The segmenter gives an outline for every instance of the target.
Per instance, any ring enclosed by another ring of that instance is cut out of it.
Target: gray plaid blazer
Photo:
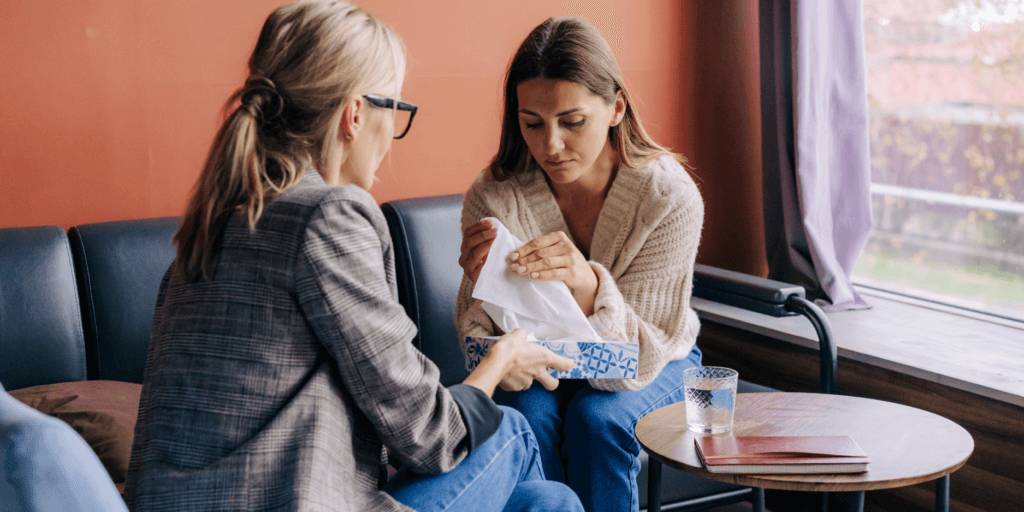
[[[316,172],[309,172],[298,185],[267,205],[253,233],[236,217],[223,232],[213,263],[213,277],[190,284],[168,271],[160,287],[125,492],[127,506],[134,511],[267,510],[407,510],[379,488],[383,443],[397,460],[418,473],[439,473],[455,467],[474,447],[460,407],[500,417],[500,412],[485,394],[466,386],[441,387],[437,368],[410,344],[416,329],[397,300],[393,249],[383,214],[369,193],[355,186],[328,187]]]

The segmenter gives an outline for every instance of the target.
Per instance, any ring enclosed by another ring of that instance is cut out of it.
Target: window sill
[[[843,359],[854,360],[1018,406],[1024,407],[1024,331],[1024,323],[1011,321],[870,289],[857,288],[872,309],[827,313],[838,348],[841,373]],[[816,332],[803,316],[776,318],[694,297],[690,303],[702,319],[815,349],[819,347]]]

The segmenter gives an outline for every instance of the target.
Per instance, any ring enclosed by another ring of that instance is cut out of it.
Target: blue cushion
[[[62,382],[84,380],[86,376],[86,357],[78,294],[68,238],[65,232],[56,226],[0,229],[0,345],[0,380],[12,389]]]
[[[0,481],[0,510],[5,512],[66,511],[128,511],[115,486],[94,452],[72,428],[60,420],[47,416],[23,404],[12,397],[0,385],[0,469],[3,477]]]
[[[72,227],[68,233],[75,262],[81,296],[86,345],[89,356],[88,378],[94,380],[115,380],[125,382],[142,383],[151,325],[160,281],[177,253],[172,239],[179,226],[179,217],[165,217],[89,224]]]

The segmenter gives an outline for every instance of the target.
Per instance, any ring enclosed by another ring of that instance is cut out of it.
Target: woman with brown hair
[[[501,334],[471,293],[486,258],[505,258],[512,271],[535,280],[563,280],[597,332],[605,339],[639,343],[638,377],[634,380],[565,381],[556,391],[536,386],[516,392],[496,392],[495,399],[524,413],[536,433],[548,478],[564,481],[579,495],[588,511],[638,510],[639,447],[633,432],[636,421],[652,409],[683,400],[682,370],[700,364],[701,355],[695,344],[700,322],[689,305],[694,263],[703,220],[703,204],[699,191],[684,167],[685,159],[654,142],[645,131],[609,46],[595,28],[578,18],[547,19],[527,36],[512,59],[506,79],[502,133],[497,155],[465,194],[462,222],[464,232],[460,264],[465,272],[456,307],[457,324],[462,337]],[[510,254],[488,254],[497,230],[484,217],[498,218],[516,238],[530,241]]]
[[[228,102],[228,114],[215,139],[175,239],[179,253],[160,284],[124,500],[133,511],[266,510],[580,510],[579,500],[565,485],[545,481],[534,436],[519,412],[499,407],[489,398],[500,379],[557,387],[546,367],[570,368],[572,362],[526,343],[522,331],[506,334],[464,383],[446,388],[439,383],[439,369],[411,344],[416,329],[397,300],[393,247],[382,212],[368,191],[393,138],[405,136],[417,107],[399,100],[405,71],[405,49],[397,35],[379,19],[345,1],[305,0],[277,8],[266,21],[249,62],[249,78]],[[401,469],[387,484],[386,452]]]

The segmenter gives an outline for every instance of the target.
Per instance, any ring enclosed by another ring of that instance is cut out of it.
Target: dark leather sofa
[[[152,315],[159,283],[176,252],[171,240],[180,220],[174,217],[79,225],[67,231],[55,226],[0,229],[0,382],[16,397],[72,424],[95,449],[117,486],[122,487],[141,388]],[[393,201],[382,205],[394,240],[400,299],[420,331],[413,343],[440,367],[443,384],[459,383],[466,375],[453,320],[455,298],[462,274],[459,265],[461,195]],[[662,482],[662,500],[666,510],[691,510],[715,503],[747,499],[750,490],[697,478],[665,467]],[[90,439],[97,429],[88,422],[104,416],[117,433]],[[639,480],[641,509],[646,507],[648,462],[644,453]],[[741,381],[741,391],[765,391],[769,389]],[[97,447],[104,444],[118,453],[104,457]],[[705,504],[701,496],[718,496]]]
[[[73,227],[67,232],[56,226],[0,229],[0,362],[0,381],[10,390],[40,385],[89,380],[118,381],[141,384],[152,316],[159,282],[175,254],[171,239],[178,226],[177,217],[169,217],[82,225]]]
[[[123,489],[138,406],[150,328],[159,283],[176,252],[171,241],[179,220],[173,217],[80,225],[67,231],[55,226],[0,229],[0,381],[12,396],[71,425],[94,450],[118,488]]]

